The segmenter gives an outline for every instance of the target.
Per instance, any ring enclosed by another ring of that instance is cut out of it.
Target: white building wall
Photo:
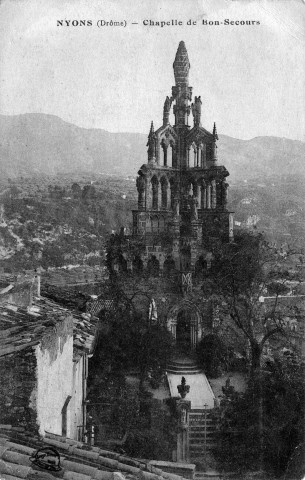
[[[47,348],[42,348],[40,344],[36,347],[37,369],[37,394],[36,401],[37,417],[39,428],[39,432],[42,436],[47,431],[55,434],[62,435],[62,409],[68,396],[72,396],[73,388],[73,336],[71,334],[65,339],[59,336],[56,337],[57,350],[54,354],[54,345],[51,350]],[[71,417],[71,408],[69,405],[67,413],[67,422],[69,430],[69,417]]]

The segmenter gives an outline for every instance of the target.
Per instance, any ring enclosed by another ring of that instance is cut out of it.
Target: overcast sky
[[[0,41],[1,67],[0,113],[7,115],[34,112],[53,114],[79,126],[89,128],[100,128],[110,131],[148,132],[151,119],[159,127],[162,120],[162,110],[165,97],[170,94],[174,79],[172,66],[179,41],[184,39],[191,64],[190,81],[194,95],[202,95],[202,125],[211,131],[213,122],[217,122],[218,132],[238,138],[246,139],[261,135],[272,135],[304,140],[305,124],[304,120],[305,36],[305,2],[301,0],[255,0],[251,1],[221,0],[69,0],[2,0],[0,7]],[[259,21],[260,25],[202,25],[202,20],[224,22],[226,18],[232,21]],[[152,27],[143,25],[143,20],[164,21],[178,20],[183,22],[183,26]],[[57,20],[92,20],[93,26],[63,27],[57,26]],[[97,20],[127,21],[127,27],[96,27]],[[185,25],[189,19],[198,22],[196,26]]]

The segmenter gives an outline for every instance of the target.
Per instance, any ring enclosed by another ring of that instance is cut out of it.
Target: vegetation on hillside
[[[121,227],[131,227],[131,209],[136,208],[137,194],[134,179],[110,176],[84,174],[71,177],[67,175],[23,177],[15,179],[2,180],[0,184],[0,267],[17,273],[21,270],[35,268],[39,265],[48,268],[71,264],[100,265],[104,255],[104,244],[111,231],[119,231]],[[235,211],[235,229],[243,228],[252,231],[264,231],[268,239],[279,244],[287,244],[302,245],[305,234],[305,222],[304,183],[301,177],[292,176],[283,178],[259,179],[233,185],[230,190],[230,210]]]

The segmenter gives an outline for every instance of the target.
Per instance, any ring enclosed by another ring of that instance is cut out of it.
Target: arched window
[[[168,184],[167,179],[163,177],[161,180],[161,209],[165,210],[166,208],[167,210],[168,198]]]
[[[158,233],[159,227],[158,216],[154,216],[152,217],[151,218],[151,229],[152,233]]]
[[[121,273],[127,273],[127,262],[121,253],[118,258],[116,264],[118,266],[114,269]]]
[[[159,271],[160,267],[159,262],[154,255],[148,260],[147,267],[147,271],[149,275],[154,276],[159,276]]]
[[[175,272],[175,263],[172,257],[169,257],[165,260],[163,270],[164,268],[164,275],[170,276],[171,274]]]
[[[154,176],[151,181],[152,189],[152,209],[154,210],[158,210],[158,195],[159,183],[157,177]]]
[[[137,274],[138,274],[142,273],[143,269],[143,263],[140,257],[138,256],[136,256],[133,261],[133,272]]]
[[[147,218],[146,219],[146,233],[151,233],[151,226],[152,228],[151,222],[151,218],[149,217]]]
[[[172,161],[173,157],[173,153],[172,142],[170,142],[168,146],[167,153],[167,165],[168,167],[172,167],[173,163]]]
[[[160,216],[159,219],[159,232],[164,232],[165,230],[165,220],[163,216]]]
[[[167,166],[168,164],[168,142],[164,139],[162,139],[161,143],[161,147],[163,151],[163,166]]]
[[[205,209],[207,208],[207,204],[206,200],[207,198],[207,194],[206,185],[204,181],[202,179],[200,190],[201,188],[201,209]]]
[[[195,276],[198,277],[202,277],[202,276],[207,270],[207,263],[203,256],[200,256],[195,265]]]

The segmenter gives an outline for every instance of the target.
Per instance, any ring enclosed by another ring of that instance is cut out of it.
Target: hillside
[[[131,210],[137,206],[137,196],[135,178],[137,170],[146,160],[146,135],[126,133],[113,134],[102,130],[86,130],[67,123],[56,117],[48,115],[30,114],[10,117],[0,116],[0,268],[9,271],[19,271],[40,265],[57,267],[68,264],[79,264],[102,265],[105,239],[112,230],[131,225]],[[275,137],[260,137],[247,141],[220,135],[218,155],[230,172],[229,207],[235,214],[235,228],[257,229],[265,232],[271,241],[303,245],[305,236],[304,143]]]
[[[2,177],[14,177],[26,175],[51,175],[64,173],[71,174],[85,172],[130,175],[135,176],[138,169],[146,160],[146,149],[147,135],[135,133],[112,133],[99,129],[84,129],[68,123],[55,116],[42,114],[25,114],[14,116],[6,116],[0,115],[0,172]],[[300,175],[305,175],[304,163],[305,149],[305,142],[273,137],[259,137],[249,140],[242,140],[220,135],[218,149],[220,162],[225,164],[231,175],[230,183],[244,179],[269,176],[279,171],[284,175],[293,173]]]
[[[36,267],[41,265],[45,268],[72,264],[89,265],[103,265],[105,240],[112,230],[118,231],[122,226],[131,227],[132,218],[131,211],[137,204],[137,192],[134,178],[119,176],[86,173],[76,175],[36,176],[5,181],[0,178],[0,271],[15,272]],[[242,181],[230,187],[229,200],[229,209],[235,212],[235,228],[257,229],[266,233],[269,240],[278,244],[287,243],[304,248],[305,228],[305,200],[303,179],[295,175],[288,178],[265,179],[264,183],[256,180],[246,182]]]

